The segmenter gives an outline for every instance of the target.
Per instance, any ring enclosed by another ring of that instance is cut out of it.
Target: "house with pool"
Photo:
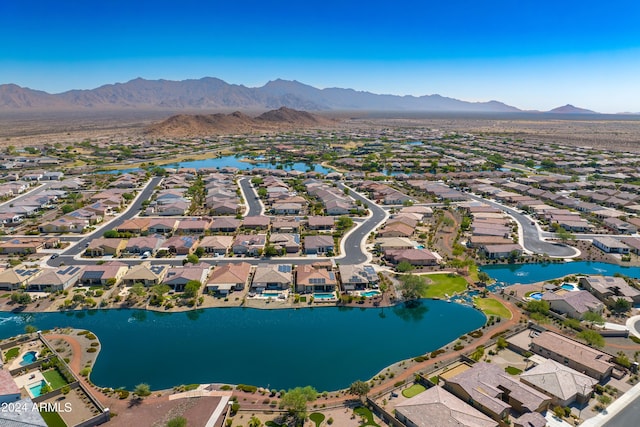
[[[549,303],[551,310],[561,314],[565,314],[573,318],[581,320],[587,312],[603,313],[604,308],[604,304],[588,291],[584,290],[578,290],[574,292],[563,290],[554,292],[550,291],[544,292],[541,299]]]
[[[368,264],[349,265],[339,265],[338,269],[343,291],[350,291],[370,289],[374,289],[378,287],[379,282],[379,278],[372,265]]]
[[[205,287],[206,292],[220,296],[225,296],[234,291],[239,291],[243,289],[247,286],[250,276],[252,267],[250,263],[242,262],[240,263],[231,263],[215,267],[208,280]]]
[[[582,287],[590,292],[601,301],[609,303],[619,298],[625,299],[632,304],[640,304],[640,291],[630,286],[622,277],[608,276],[587,276],[580,278],[579,283]]]
[[[259,264],[255,270],[251,286],[251,291],[262,294],[266,291],[282,291],[290,289],[293,281],[292,266],[289,264]],[[275,297],[279,295],[271,295]]]
[[[295,289],[297,293],[314,294],[314,298],[319,299],[334,299],[337,285],[337,280],[334,272],[323,268],[319,268],[309,265],[301,265],[296,268],[296,276]]]

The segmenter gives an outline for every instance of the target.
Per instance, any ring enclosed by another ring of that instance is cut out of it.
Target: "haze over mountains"
[[[108,84],[91,90],[73,90],[57,94],[25,88],[12,84],[0,85],[0,111],[76,110],[155,109],[172,111],[228,109],[249,110],[268,110],[283,107],[311,111],[389,111],[495,113],[515,113],[524,111],[498,101],[478,102],[469,102],[437,95],[411,96],[383,95],[349,89],[334,88],[320,89],[298,82],[278,79],[270,82],[261,87],[253,88],[228,83],[216,78],[207,77],[181,81],[135,79],[125,83]],[[595,114],[591,111],[568,105],[549,111],[555,113],[578,114]]]

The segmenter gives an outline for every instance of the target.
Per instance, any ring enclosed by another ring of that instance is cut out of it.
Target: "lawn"
[[[325,415],[321,413],[317,412],[316,412],[309,414],[309,419],[313,422],[314,422],[316,427],[320,427],[321,423],[324,421],[325,417]]]
[[[518,375],[522,373],[522,370],[518,368],[511,366],[507,366],[505,369],[506,372],[511,375]]]
[[[415,384],[410,387],[402,391],[402,394],[404,397],[411,398],[421,393],[427,389],[422,385],[420,384]]]
[[[497,316],[508,319],[512,316],[510,311],[499,301],[494,299],[488,298],[474,298],[474,302],[477,307],[481,310],[488,316]]]
[[[61,417],[57,412],[46,412],[42,411],[44,412],[40,412],[40,414],[44,420],[48,427],[67,427],[67,426]]]
[[[20,351],[19,347],[14,347],[5,352],[5,353],[4,357],[7,362],[15,358],[19,355],[19,351]]]
[[[467,281],[462,277],[457,275],[441,274],[432,274],[423,276],[427,281],[428,285],[425,292],[421,296],[425,298],[446,298],[445,294],[452,296],[457,292],[461,292],[467,289]]]
[[[373,421],[373,415],[371,411],[367,408],[363,406],[361,406],[354,409],[354,414],[358,415],[364,418],[364,423],[359,426],[361,427],[368,426],[381,427]]]
[[[60,373],[57,369],[53,369],[43,372],[43,375],[53,390],[56,390],[68,384],[68,383],[65,379]]]

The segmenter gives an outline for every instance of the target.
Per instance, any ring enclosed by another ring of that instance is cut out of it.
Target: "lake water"
[[[85,328],[95,333],[103,344],[91,377],[92,381],[100,386],[133,388],[137,383],[146,382],[154,389],[170,388],[177,385],[195,383],[242,383],[279,389],[310,385],[323,392],[344,388],[357,379],[367,380],[392,363],[432,351],[485,324],[485,315],[471,307],[434,300],[423,300],[421,306],[411,309],[400,306],[381,308],[351,308],[335,307],[271,310],[236,308],[207,309],[183,313],[161,313],[138,310],[100,310],[60,313],[42,313],[24,314],[0,313],[0,339],[23,333],[26,324],[31,324],[42,330],[57,327]]]
[[[491,277],[497,281],[510,285],[518,283],[523,284],[529,284],[554,279],[573,274],[583,274],[612,276],[616,273],[635,278],[640,278],[640,267],[626,267],[610,264],[598,262],[578,261],[580,262],[554,263],[524,264],[490,265],[481,267],[480,270],[485,272]]]
[[[234,156],[225,156],[222,157],[179,162],[163,165],[160,167],[169,168],[188,168],[201,169],[205,168],[214,169],[228,167],[234,167],[243,170],[249,170],[257,168],[292,170],[304,172],[313,171],[324,174],[332,172],[332,169],[327,168],[317,164],[307,164],[302,162],[290,163],[274,163],[268,162],[250,163]],[[135,168],[117,170],[103,171],[103,173],[117,174],[118,173],[127,173],[139,171],[141,169]]]

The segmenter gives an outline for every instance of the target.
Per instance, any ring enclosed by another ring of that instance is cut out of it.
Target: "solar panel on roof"
[[[83,273],[83,278],[86,279],[101,279],[104,273],[103,271],[85,271],[84,275]]]
[[[278,271],[281,272],[286,273],[290,273],[292,270],[291,265],[279,265],[278,267]]]

